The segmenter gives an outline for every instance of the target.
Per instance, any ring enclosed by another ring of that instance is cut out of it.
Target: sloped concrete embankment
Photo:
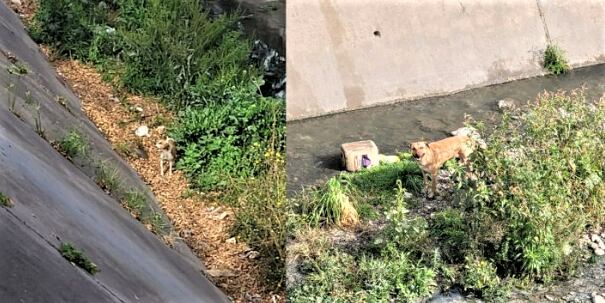
[[[457,1],[376,1],[369,5],[363,0],[293,0],[287,2],[287,69],[289,77],[287,111],[288,121],[406,100],[454,93],[462,90],[536,76],[543,74],[542,63],[543,53],[548,43],[555,43],[567,52],[567,57],[573,68],[605,62],[605,2],[600,0],[572,1],[555,0]]]
[[[169,248],[124,210],[116,199],[108,195],[94,183],[95,167],[83,159],[69,162],[50,146],[50,142],[60,140],[72,129],[79,131],[88,140],[92,160],[104,162],[116,169],[117,176],[124,187],[144,194],[151,212],[162,214],[151,192],[132,169],[117,155],[91,122],[81,112],[79,100],[58,76],[26,32],[18,17],[0,1],[0,115],[0,192],[12,199],[14,205],[10,208],[0,207],[0,294],[4,302],[224,302],[227,298],[202,275],[202,265],[182,242],[177,240],[173,249]],[[56,250],[62,242],[68,242],[81,249],[102,270],[93,277],[71,265]],[[164,233],[170,234],[170,225],[164,216]],[[44,138],[39,135],[43,130]]]

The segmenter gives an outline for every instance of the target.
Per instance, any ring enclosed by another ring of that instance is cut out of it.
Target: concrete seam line
[[[58,248],[51,242],[47,239],[44,236],[29,225],[28,225],[26,221],[20,218],[10,210],[6,209],[7,212],[19,222],[25,226],[26,228],[30,230],[36,235],[49,245],[54,248],[55,251],[58,251]],[[97,279],[91,276],[90,279],[97,283],[102,289],[103,289],[120,302],[125,303],[118,295],[114,293],[100,281]],[[81,269],[77,269],[78,273],[79,272],[83,271]]]
[[[543,26],[545,33],[547,41],[550,44],[552,44],[551,38],[549,32],[547,24],[545,20],[545,16],[543,10],[542,11],[542,6],[540,2],[540,0],[536,0],[536,3],[541,20],[543,24]]]

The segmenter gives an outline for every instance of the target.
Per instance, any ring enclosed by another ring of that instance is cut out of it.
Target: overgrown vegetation
[[[546,49],[544,55],[544,67],[552,73],[556,75],[563,74],[569,70],[569,65],[565,56],[565,52],[558,46],[554,44],[549,44]]]
[[[88,257],[80,250],[76,248],[70,243],[62,243],[59,249],[59,251],[64,258],[71,263],[83,269],[89,273],[89,274],[93,275],[100,271],[96,265],[90,261]]]
[[[294,252],[294,258],[300,258],[297,270],[306,276],[292,287],[290,299],[294,302],[335,301],[407,301],[428,296],[437,284],[445,288],[457,285],[491,302],[504,300],[513,284],[531,281],[546,283],[568,276],[587,255],[579,240],[588,229],[605,221],[605,205],[601,202],[605,195],[603,176],[605,169],[605,102],[592,102],[585,100],[581,90],[568,93],[545,93],[521,111],[505,113],[500,124],[491,129],[478,122],[471,123],[487,140],[487,149],[477,151],[470,157],[479,179],[469,179],[463,174],[453,173],[459,183],[446,207],[437,210],[429,216],[414,215],[413,200],[420,194],[408,195],[415,187],[405,180],[418,177],[414,174],[395,177],[396,166],[390,164],[382,169],[371,169],[359,175],[378,174],[375,185],[391,187],[391,191],[381,191],[381,199],[369,195],[356,199],[359,206],[369,199],[377,212],[383,209],[386,226],[376,231],[354,249],[346,245],[324,246],[322,255],[302,254],[303,249]],[[316,232],[295,232],[297,247],[314,245],[304,239],[306,234],[318,233],[313,219],[299,206],[292,225],[300,231],[310,228]],[[343,183],[349,193],[356,193],[361,186],[353,182]],[[315,203],[312,194],[298,199],[299,203]],[[346,174],[335,178],[351,180],[358,177]],[[387,186],[387,178],[401,183]],[[449,163],[449,169],[457,171],[460,167]],[[328,219],[320,232],[329,230]]]
[[[259,87],[263,82],[260,69],[249,58],[252,43],[244,38],[237,27],[238,15],[222,16],[212,20],[199,0],[142,1],[130,0],[94,1],[42,0],[31,28],[32,35],[38,42],[51,45],[59,54],[75,57],[95,64],[109,77],[117,76],[122,86],[133,92],[158,96],[179,115],[169,134],[175,137],[181,158],[177,165],[186,172],[195,187],[204,190],[225,188],[231,180],[257,176],[268,169],[260,160],[267,149],[271,133],[275,128],[280,144],[275,144],[276,152],[283,151],[285,112],[284,101],[259,95]]]
[[[259,88],[263,83],[261,69],[249,57],[251,42],[242,35],[238,27],[238,14],[211,18],[200,0],[76,0],[41,0],[30,30],[35,41],[51,46],[58,55],[71,57],[95,64],[107,80],[111,80],[118,87],[135,93],[158,96],[175,114],[176,118],[167,133],[176,140],[178,152],[178,167],[186,173],[194,190],[223,191],[225,199],[240,207],[235,231],[277,264],[283,261],[283,218],[278,218],[285,199],[278,192],[285,179],[284,166],[274,156],[283,154],[285,142],[285,101],[260,95]],[[97,183],[109,192],[119,189],[119,183],[110,167],[102,163],[97,165]],[[139,201],[131,196],[123,200],[135,209]],[[132,151],[124,145],[119,150],[128,155]]]
[[[0,192],[0,206],[7,207],[12,207],[13,205],[13,204],[10,198],[4,194],[5,193]]]
[[[239,209],[236,215],[236,223],[233,228],[233,233],[238,235],[260,252],[266,274],[271,284],[281,288],[284,282],[285,272],[284,264],[286,256],[285,246],[286,232],[286,177],[285,162],[282,154],[269,154],[264,162],[271,167],[260,177],[246,180],[244,184],[232,187],[234,192],[228,193],[230,197],[237,199],[236,205]]]

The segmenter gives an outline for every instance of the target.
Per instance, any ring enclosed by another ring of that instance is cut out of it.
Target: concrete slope
[[[541,75],[545,72],[542,67],[543,53],[548,43],[555,43],[565,50],[570,63],[574,67],[605,63],[605,0],[574,1],[554,0],[451,1],[433,0],[422,1],[408,0],[395,1],[383,0],[370,2],[362,0],[292,0],[287,2],[287,59],[288,86],[287,119],[292,120],[406,100],[448,94],[473,88]]]
[[[70,162],[65,159],[25,124],[8,111],[0,109],[0,192],[11,198],[15,206],[0,209],[3,218],[9,218],[1,225],[0,288],[2,302],[42,302],[35,298],[45,298],[43,302],[96,302],[97,297],[124,302],[225,302],[224,296],[179,254],[167,247]],[[68,242],[81,249],[102,270],[93,277],[81,270],[76,270],[55,250],[63,242]],[[70,291],[76,291],[88,300],[62,300]],[[22,256],[16,259],[10,256]]]
[[[145,182],[118,156],[96,128],[80,110],[80,101],[64,83],[29,36],[18,17],[0,0],[0,192],[10,197],[15,203],[11,208],[0,207],[0,302],[226,302],[227,298],[202,275],[203,266],[182,241],[176,240],[174,249],[167,246],[122,208],[121,204],[98,187],[92,180],[96,170],[86,159],[75,159],[75,164],[62,157],[49,143],[63,138],[70,130],[75,129],[82,133],[90,145],[90,153],[94,161],[104,161],[116,169],[121,183],[126,188],[138,191],[146,195],[149,207],[158,213],[162,212]],[[56,250],[62,242],[70,242],[83,251],[102,271],[93,276],[69,264]],[[16,67],[24,67],[27,73],[21,74],[14,72]],[[36,131],[42,129],[46,139],[41,138]],[[170,224],[166,221],[166,233],[170,233]]]
[[[102,161],[115,170],[123,187],[141,193],[146,197],[147,209],[151,212],[163,215],[164,234],[170,234],[172,228],[170,222],[163,213],[153,194],[137,174],[112,148],[103,136],[81,111],[80,101],[57,73],[40,50],[37,44],[33,42],[16,14],[7,7],[4,1],[0,1],[0,110],[7,110],[12,108],[31,129],[36,129],[37,118],[46,137],[49,142],[60,140],[66,136],[70,130],[74,129],[81,133],[89,145],[91,156],[82,159],[78,158],[72,159],[81,171],[91,178],[95,178],[98,169],[92,163]],[[193,266],[201,270],[203,266],[182,240],[176,239],[173,248],[190,261]],[[27,70],[26,74],[20,75],[7,72],[16,64],[24,66]]]

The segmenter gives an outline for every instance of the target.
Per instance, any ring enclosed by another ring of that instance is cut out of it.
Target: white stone
[[[149,128],[147,126],[143,125],[139,127],[138,127],[135,132],[135,135],[139,137],[144,137],[144,136],[148,137],[150,136],[149,132]]]
[[[11,2],[14,6],[15,5],[21,6],[22,4],[21,0],[11,0]]]
[[[595,255],[600,256],[601,256],[605,255],[605,250],[604,250],[600,248],[599,248],[594,251]]]
[[[511,98],[506,98],[498,101],[498,108],[501,110],[511,110],[515,108],[515,100]]]
[[[236,244],[236,239],[237,238],[233,237],[228,239],[227,238],[226,243],[231,244]]]
[[[605,303],[605,298],[602,296],[597,294],[593,294],[592,298],[592,302],[595,303]]]

